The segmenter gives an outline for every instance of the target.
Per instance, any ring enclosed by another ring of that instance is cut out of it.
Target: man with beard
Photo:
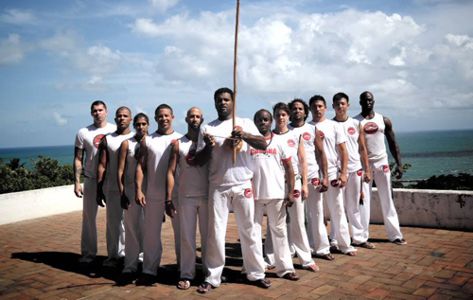
[[[316,159],[316,152],[322,166],[324,166],[325,156],[323,147],[319,139],[315,134],[315,127],[305,122],[308,115],[308,105],[301,99],[296,98],[288,104],[291,112],[290,123],[288,127],[297,137],[298,141],[302,141],[305,154],[305,161],[301,161],[301,179],[301,195],[295,199],[294,205],[288,209],[289,216],[288,231],[289,241],[291,249],[299,258],[303,267],[314,272],[320,270],[312,258],[312,253],[305,223],[306,219],[306,210],[305,206],[310,204],[303,201],[309,197],[311,198],[307,201],[314,202],[321,197],[320,193],[325,191],[327,187],[325,168],[322,168],[323,180],[320,180],[319,169],[319,165]],[[321,242],[318,234],[314,233],[317,238],[314,238],[315,252],[320,253],[320,257],[327,259],[333,259],[330,254],[329,247],[322,248],[323,243]],[[309,224],[312,222],[309,210]]]
[[[173,143],[167,171],[166,212],[172,219],[178,214],[180,222],[180,278],[177,285],[178,288],[185,290],[190,287],[192,281],[195,277],[196,253],[196,226],[198,217],[201,240],[202,266],[205,274],[207,270],[205,261],[208,213],[208,168],[207,164],[200,166],[196,164],[195,157],[197,147],[197,143],[200,127],[204,119],[201,111],[198,107],[193,107],[188,110],[185,120],[188,125],[188,130],[186,134]],[[177,212],[172,203],[172,196],[175,183],[177,184],[179,203]]]
[[[391,185],[391,173],[388,162],[388,157],[384,140],[385,136],[388,142],[389,149],[396,163],[396,167],[394,173],[397,179],[401,179],[403,171],[399,147],[396,141],[391,120],[380,114],[374,112],[374,106],[375,102],[373,94],[368,91],[364,91],[360,96],[361,113],[354,118],[359,120],[366,137],[366,144],[368,152],[368,157],[373,177],[377,187],[386,231],[390,241],[398,245],[402,245],[407,244],[401,232],[397,213],[393,201]],[[369,235],[370,205],[372,182],[363,184],[363,192],[365,196],[363,208],[361,209],[362,223],[364,230],[364,238],[368,239]]]
[[[247,279],[262,288],[268,288],[272,285],[269,280],[265,279],[265,266],[262,254],[262,246],[257,234],[254,222],[254,202],[251,181],[253,174],[249,165],[246,152],[249,151],[249,145],[256,149],[266,150],[266,142],[250,119],[235,118],[235,126],[233,126],[232,117],[234,106],[233,91],[228,88],[221,88],[214,92],[214,103],[218,115],[217,119],[202,127],[199,136],[199,152],[196,158],[198,163],[201,164],[209,159],[209,217],[206,254],[205,258],[209,273],[198,289],[199,293],[206,293],[212,288],[220,286],[222,273],[225,263],[225,238],[229,211],[231,207],[235,214],[238,227],[243,259],[244,268],[246,272]],[[231,160],[236,150],[235,161]]]

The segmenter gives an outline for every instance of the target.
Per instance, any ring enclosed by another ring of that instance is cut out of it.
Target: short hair
[[[234,98],[234,93],[230,88],[226,87],[222,87],[222,88],[217,89],[214,94],[214,101],[217,100],[217,96],[224,93],[229,93],[231,95],[232,101]]]
[[[277,110],[282,110],[286,112],[290,117],[291,114],[290,109],[288,105],[288,104],[281,102],[277,102],[273,107],[273,115],[275,115]]]
[[[167,104],[160,104],[155,110],[155,117],[159,112],[159,110],[164,109],[169,109],[171,111],[171,115],[173,115],[173,109]]]
[[[359,97],[361,101],[362,100],[365,99],[368,94],[369,94],[373,97],[375,96],[369,91],[363,91],[365,92],[361,93]]]
[[[321,101],[323,102],[325,107],[327,106],[326,103],[326,101],[323,96],[319,95],[315,95],[311,97],[309,101],[309,105],[311,106],[317,101]]]
[[[138,121],[138,119],[143,118],[145,119],[147,124],[149,125],[149,120],[148,116],[144,113],[141,112],[136,115],[135,116],[133,119],[133,124],[136,124]]]
[[[94,106],[102,105],[106,108],[104,109],[107,109],[107,107],[104,101],[100,100],[96,100],[94,101],[93,101],[90,107],[92,113],[92,111]]]
[[[303,99],[299,98],[294,98],[288,105],[290,110],[292,111],[292,109],[295,103],[299,102],[300,103],[303,105],[305,113],[306,117],[305,115],[304,121],[308,118],[309,112],[309,107],[305,101]],[[290,117],[292,120],[292,117],[290,113]]]
[[[263,109],[258,110],[254,115],[253,120],[254,122],[255,120],[257,115],[264,112],[268,114],[270,117],[271,122],[273,120],[273,116],[272,116],[271,112],[267,111],[269,110]]]
[[[119,111],[126,109],[130,114],[131,116],[131,109],[129,109],[129,108],[125,106],[122,106],[120,107],[116,110],[115,115],[117,115]]]
[[[349,96],[346,94],[342,92],[338,92],[340,93],[336,93],[333,97],[333,103],[334,103],[344,98],[347,100],[347,104],[349,101]]]

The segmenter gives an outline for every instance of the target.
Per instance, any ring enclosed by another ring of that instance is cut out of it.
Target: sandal
[[[191,284],[189,280],[185,279],[181,279],[178,281],[177,288],[181,290],[186,290],[190,288]]]
[[[351,256],[356,256],[357,255],[356,251],[353,251],[345,253],[346,255]]]
[[[327,260],[332,261],[336,258],[330,253],[326,254],[319,254],[321,255],[317,254],[314,256],[317,258],[323,259]]]
[[[318,272],[320,270],[318,266],[314,263],[313,264],[306,266],[302,267],[306,270],[314,272]]]
[[[197,292],[202,293],[200,294],[204,294],[210,291],[213,287],[210,283],[206,282],[203,283],[198,287]]]
[[[282,278],[292,281],[296,281],[300,279],[299,278],[295,272],[289,272],[291,273],[286,273]]]

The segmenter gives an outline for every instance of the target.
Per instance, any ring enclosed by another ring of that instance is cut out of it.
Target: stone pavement
[[[317,260],[321,270],[317,274],[298,269],[300,280],[296,282],[275,278],[275,274],[268,270],[273,286],[266,290],[247,284],[239,273],[242,263],[235,221],[231,214],[227,234],[227,266],[224,272],[228,281],[205,295],[197,294],[195,285],[185,292],[174,287],[178,276],[174,259],[173,235],[168,219],[163,228],[163,241],[164,253],[156,284],[152,286],[120,285],[118,272],[106,271],[98,267],[92,272],[80,268],[77,262],[79,257],[81,213],[76,212],[0,226],[0,299],[29,299],[36,298],[59,299],[156,299],[160,298],[203,299],[351,299],[473,299],[473,232],[468,232],[402,227],[409,245],[400,246],[387,242],[383,226],[373,225],[371,235],[378,249],[372,250],[360,249],[355,257],[337,254],[335,262]],[[98,218],[99,238],[99,261],[103,260],[106,252],[105,239],[104,210],[100,209]],[[293,262],[299,263],[296,257]]]

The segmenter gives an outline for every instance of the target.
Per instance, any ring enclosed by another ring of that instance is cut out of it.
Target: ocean
[[[453,131],[435,131],[413,132],[398,132],[396,135],[401,151],[402,160],[404,164],[410,164],[411,166],[404,175],[403,180],[417,180],[429,178],[434,175],[466,173],[473,174],[473,130],[457,130]],[[74,148],[72,144],[64,146],[37,147],[21,148],[6,148],[0,149],[0,159],[6,162],[13,158],[20,158],[21,162],[30,167],[34,165],[34,161],[40,155],[50,157],[57,160],[62,164],[72,164]]]

